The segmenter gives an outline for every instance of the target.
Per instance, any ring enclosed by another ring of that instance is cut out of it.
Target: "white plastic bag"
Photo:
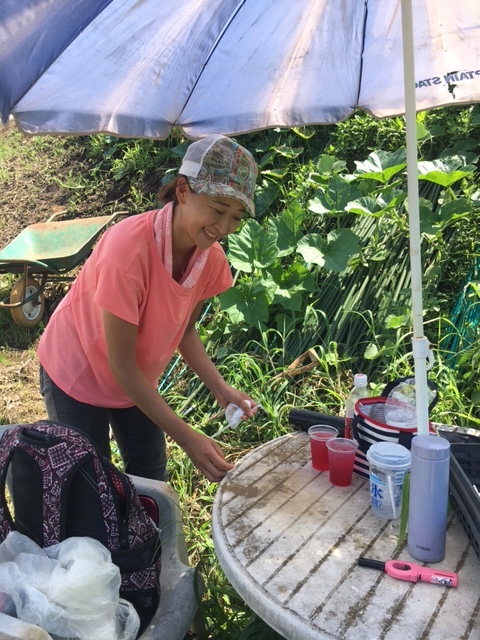
[[[119,597],[121,579],[118,567],[112,563],[110,553],[100,542],[88,537],[71,537],[59,544],[43,549],[27,537],[17,532],[11,532],[0,546],[0,592],[3,596],[3,606],[6,613],[40,627],[57,639],[92,640],[135,640],[140,626],[139,617],[132,605]]]
[[[388,425],[393,426],[407,428],[415,428],[417,424],[416,399],[415,380],[413,378],[400,382],[389,394],[385,406],[385,420]],[[428,404],[432,402],[436,394],[429,387],[428,392]]]

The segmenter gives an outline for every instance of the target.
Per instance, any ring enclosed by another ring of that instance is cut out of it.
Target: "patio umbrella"
[[[19,127],[29,133],[83,134],[105,132],[118,136],[165,138],[176,125],[191,139],[211,133],[238,134],[273,127],[287,127],[340,122],[360,108],[378,118],[406,114],[407,164],[412,288],[413,344],[419,433],[428,432],[426,369],[431,350],[423,334],[415,114],[417,110],[480,101],[480,3],[476,0],[458,0],[454,3],[426,0],[181,0],[3,0],[0,10],[0,109],[4,122],[12,113]]]

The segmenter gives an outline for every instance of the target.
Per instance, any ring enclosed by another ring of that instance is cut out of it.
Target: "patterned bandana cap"
[[[257,174],[257,167],[251,153],[232,139],[221,135],[211,135],[191,144],[188,148],[178,174],[186,176],[190,186],[194,192],[206,195],[216,195],[234,198],[244,204],[251,215],[254,216],[254,205],[253,201],[255,185]]]

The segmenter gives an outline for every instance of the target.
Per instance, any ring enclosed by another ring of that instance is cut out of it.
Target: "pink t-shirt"
[[[113,378],[108,362],[103,328],[102,313],[103,309],[138,327],[136,358],[138,365],[154,387],[180,342],[191,314],[198,303],[227,290],[232,284],[231,272],[223,249],[217,242],[210,249],[206,263],[195,285],[191,289],[183,287],[169,275],[162,262],[153,232],[155,210],[138,215],[132,216],[111,227],[100,240],[68,293],[54,312],[40,340],[37,352],[39,360],[50,377],[63,391],[78,401],[101,407],[120,408],[132,406],[132,401]]]

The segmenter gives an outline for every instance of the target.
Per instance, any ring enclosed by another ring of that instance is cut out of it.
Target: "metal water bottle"
[[[420,561],[429,563],[438,562],[444,559],[445,552],[449,481],[450,443],[444,438],[433,435],[417,435],[412,439],[411,450],[411,470],[408,527],[408,551],[412,557]]]

